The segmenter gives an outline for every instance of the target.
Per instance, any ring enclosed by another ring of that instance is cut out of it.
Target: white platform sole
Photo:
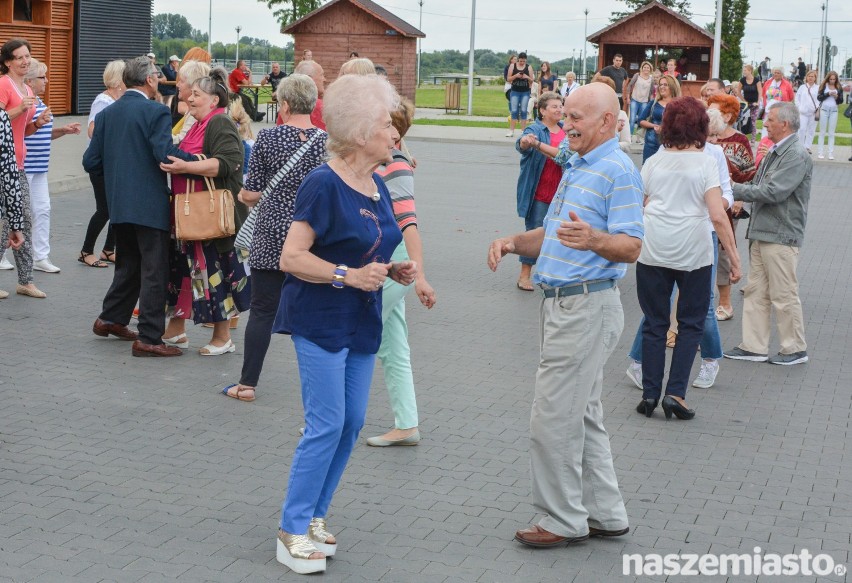
[[[280,539],[276,539],[277,543],[276,556],[277,561],[287,567],[291,570],[299,574],[308,574],[320,572],[325,572],[326,568],[326,558],[320,559],[298,559],[292,557],[284,544]]]
[[[319,551],[324,553],[328,557],[333,557],[335,554],[337,546],[337,543],[333,544],[323,543],[311,539],[313,543]]]

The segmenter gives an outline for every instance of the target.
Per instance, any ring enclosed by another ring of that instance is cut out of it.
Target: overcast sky
[[[582,52],[585,22],[583,8],[589,7],[588,34],[592,33],[608,25],[611,12],[625,9],[625,4],[616,0],[577,1],[573,0],[478,0],[476,7],[476,49],[510,50],[526,50],[544,59],[556,60]],[[748,60],[760,60],[767,55],[777,64],[787,63],[801,56],[808,62],[810,53],[816,54],[821,28],[822,0],[751,0],[750,17],[746,27],[743,48]],[[280,34],[278,27],[265,3],[249,0],[213,0],[212,27],[214,41],[235,42],[237,24],[242,27],[241,35],[268,39],[277,45],[292,39]],[[423,0],[422,31],[427,35],[422,44],[422,51],[449,49],[467,50],[470,44],[471,0]],[[839,47],[839,57],[834,63],[841,68],[844,54],[852,54],[852,7],[842,2],[832,2],[829,7],[828,35]],[[177,6],[195,28],[207,31],[210,0],[154,0],[155,13],[175,11]],[[419,0],[381,0],[379,4],[416,27],[420,18]],[[715,19],[715,0],[692,0],[693,21],[702,26]]]

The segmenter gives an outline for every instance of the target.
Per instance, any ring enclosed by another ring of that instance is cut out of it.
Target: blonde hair
[[[376,74],[376,70],[374,64],[370,59],[364,58],[353,58],[343,63],[340,69],[338,77],[349,74],[362,75]]]
[[[108,62],[104,70],[103,79],[104,86],[109,89],[117,87],[123,83],[123,75],[125,67],[125,63],[124,60],[115,60]]]
[[[354,152],[360,146],[359,141],[369,140],[381,119],[395,110],[399,105],[400,97],[386,78],[374,74],[370,75],[345,75],[340,77],[329,86],[325,93],[323,101],[323,117],[328,133],[327,149],[333,156],[342,157]]]
[[[681,89],[678,80],[671,76],[672,75],[664,74],[660,77],[660,82],[665,81],[669,88],[670,94],[671,99],[677,98],[681,96]]]
[[[240,137],[245,140],[250,140],[255,138],[252,128],[251,119],[245,110],[241,99],[237,98],[231,102],[228,114],[237,126]]]
[[[403,138],[412,125],[415,112],[415,106],[407,97],[400,97],[399,106],[391,112],[392,124],[399,134],[401,139]]]
[[[177,75],[180,79],[190,86],[196,81],[201,78],[209,76],[211,69],[210,65],[204,62],[196,60],[188,60],[183,62],[178,70]]]

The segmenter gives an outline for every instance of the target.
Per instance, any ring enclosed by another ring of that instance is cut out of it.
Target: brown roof
[[[331,0],[310,13],[285,27],[282,27],[281,32],[285,34],[290,34],[301,24],[340,2],[347,2],[368,13],[374,17],[389,26],[402,36],[424,38],[425,34],[416,28],[379,5],[370,0]]]
[[[637,17],[645,12],[656,8],[664,11],[673,17],[681,21],[694,29],[698,32],[712,40],[715,37],[705,29],[697,25],[684,16],[660,3],[658,0],[652,0],[644,6],[633,13],[626,16],[587,37],[587,41],[594,44],[598,44],[601,36],[612,29],[617,27],[629,20]]]

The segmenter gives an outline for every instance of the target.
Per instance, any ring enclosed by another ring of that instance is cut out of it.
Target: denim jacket
[[[764,157],[753,180],[744,184],[733,184],[734,199],[754,203],[746,236],[748,239],[797,247],[802,247],[807,217],[807,210],[810,194],[813,163],[811,157],[806,151],[794,132],[779,148]]]
[[[533,148],[524,150],[520,148],[520,137],[515,145],[517,151],[521,154],[520,167],[520,173],[517,184],[517,212],[520,217],[526,218],[532,206],[535,194],[547,157]],[[521,137],[528,134],[533,134],[540,142],[550,145],[550,132],[540,120],[536,121],[524,129]],[[562,128],[562,121],[558,125]]]

